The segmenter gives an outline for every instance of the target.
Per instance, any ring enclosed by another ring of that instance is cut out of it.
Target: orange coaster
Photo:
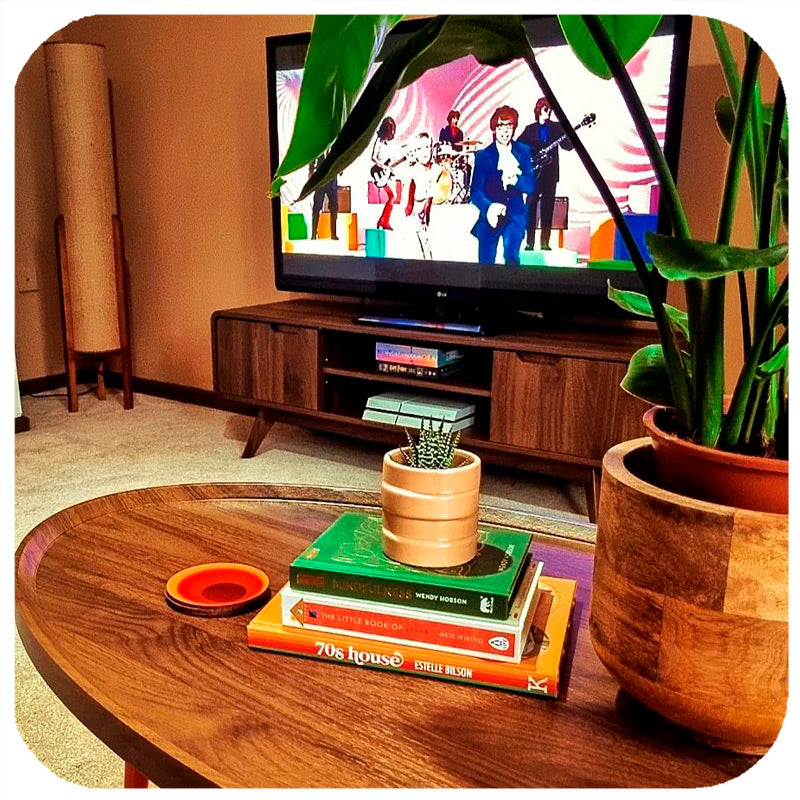
[[[170,606],[181,612],[201,616],[227,616],[241,613],[260,604],[269,590],[269,577],[262,571],[249,565],[226,562],[216,562],[193,566],[176,573],[168,580],[165,591],[166,600]]]

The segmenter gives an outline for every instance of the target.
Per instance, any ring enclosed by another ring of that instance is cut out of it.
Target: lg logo
[[[447,296],[447,292],[441,291],[437,291],[437,297],[442,298],[446,298]]]

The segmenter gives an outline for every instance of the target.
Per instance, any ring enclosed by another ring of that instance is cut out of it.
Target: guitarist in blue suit
[[[520,264],[519,251],[526,230],[527,216],[525,196],[532,193],[535,188],[531,151],[527,145],[513,140],[518,123],[518,112],[510,106],[500,106],[493,114],[489,123],[495,139],[491,145],[476,153],[474,170],[470,188],[470,201],[479,208],[480,215],[471,232],[479,241],[479,263],[494,264],[498,242],[502,237],[504,264]]]

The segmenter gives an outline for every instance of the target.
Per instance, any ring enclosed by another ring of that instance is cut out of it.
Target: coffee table
[[[377,508],[376,492],[251,484],[205,484],[154,488],[110,495],[66,509],[38,525],[18,547],[16,559],[16,620],[22,641],[36,668],[71,712],[127,763],[128,786],[147,777],[161,787],[693,787],[721,783],[745,771],[759,759],[712,750],[627,697],[601,665],[589,641],[587,623],[593,554],[591,545],[558,537],[558,526],[536,516],[483,508],[483,521],[531,529],[547,575],[576,578],[579,589],[562,698],[554,700],[253,650],[246,645],[245,625],[255,612],[227,618],[195,618],[170,609],[163,598],[166,579],[183,567],[209,561],[241,561],[266,570],[276,591],[288,578],[288,563],[344,510]]]

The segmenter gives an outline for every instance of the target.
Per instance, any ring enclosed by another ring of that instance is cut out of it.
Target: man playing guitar
[[[371,156],[373,164],[370,170],[371,178],[378,187],[383,187],[388,198],[385,203],[383,211],[376,225],[377,228],[382,228],[386,230],[392,230],[389,222],[395,194],[389,182],[393,177],[393,168],[401,159],[393,162],[394,151],[391,143],[395,136],[396,124],[392,117],[387,116],[382,121],[378,129]]]
[[[541,226],[541,250],[551,250],[549,243],[552,225],[557,183],[559,179],[559,147],[572,151],[573,146],[565,136],[561,124],[551,119],[552,111],[546,98],[542,97],[537,101],[534,111],[535,122],[524,129],[518,140],[526,144],[531,148],[534,165],[537,169],[535,190],[527,197],[528,219],[526,242],[526,250],[534,249],[537,204],[539,206]],[[545,157],[538,157],[546,147],[547,152]],[[559,145],[551,147],[557,140]]]

